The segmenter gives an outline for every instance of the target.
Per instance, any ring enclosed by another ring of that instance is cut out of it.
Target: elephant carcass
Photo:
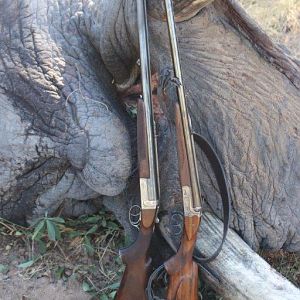
[[[289,251],[300,251],[299,220],[300,210],[298,203],[300,192],[299,128],[300,110],[300,71],[299,62],[271,41],[255,22],[250,19],[236,1],[214,1],[189,20],[178,23],[177,30],[184,82],[194,130],[199,132],[213,144],[221,159],[231,186],[233,212],[231,225],[252,248],[285,249]],[[135,1],[127,1],[124,5],[106,4],[100,12],[94,14],[99,23],[109,10],[117,19],[102,21],[106,29],[100,36],[98,25],[92,24],[88,33],[98,50],[107,49],[102,57],[106,66],[113,75],[118,84],[128,81],[137,60],[138,39],[136,28]],[[170,211],[181,197],[176,194],[179,190],[174,150],[174,133],[172,119],[172,101],[161,99],[161,106],[168,129],[158,134],[165,146],[161,152],[161,169],[163,181],[161,210]],[[163,82],[166,67],[171,67],[167,24],[156,16],[149,17],[151,42],[151,55],[154,72],[158,72],[158,78]],[[214,179],[205,160],[200,158],[201,185],[208,206],[221,218],[221,207]],[[131,42],[131,52],[125,47]],[[156,8],[155,0],[148,2]],[[152,15],[150,4],[148,14]],[[116,48],[122,40],[122,46]],[[164,89],[170,91],[170,85]],[[160,117],[158,124],[163,123]],[[175,1],[178,5],[182,1]]]
[[[75,3],[51,1],[5,1],[0,2],[0,100],[1,104],[0,175],[0,216],[20,222],[42,215],[46,212],[50,214],[57,210],[64,202],[68,207],[64,210],[69,216],[95,211],[99,205],[99,195],[115,195],[120,193],[124,188],[131,171],[131,146],[126,121],[119,107],[115,90],[112,84],[112,78],[104,68],[101,58],[86,36],[80,34],[80,26],[77,22],[82,12],[82,5],[79,1]]]
[[[95,211],[103,197],[107,206],[111,207],[125,227],[129,229],[127,214],[133,198],[138,197],[135,173],[134,123],[121,107],[117,91],[132,87],[139,75],[136,63],[138,59],[138,41],[136,23],[136,1],[48,0],[5,0],[0,2],[0,99],[1,103],[0,192],[0,216],[17,221],[25,221],[47,213],[52,214],[59,208],[69,215],[76,215]],[[291,251],[300,251],[299,222],[300,209],[297,203],[300,194],[299,129],[300,96],[299,89],[299,64],[278,46],[273,44],[268,38],[233,0],[216,1],[201,9],[204,1],[175,1],[178,24],[178,38],[185,86],[194,129],[202,134],[213,144],[221,159],[231,186],[233,212],[230,226],[253,248],[285,249]],[[169,216],[182,208],[177,166],[175,134],[172,109],[174,90],[167,78],[171,64],[167,30],[163,15],[157,14],[158,0],[148,0],[152,63],[153,73],[159,74],[157,116],[161,181],[161,231],[170,244],[177,242],[170,238]],[[200,177],[206,204],[217,216],[222,217],[220,201],[214,178],[206,161],[199,152]]]

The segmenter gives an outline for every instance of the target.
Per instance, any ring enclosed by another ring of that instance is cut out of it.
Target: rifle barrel
[[[176,31],[173,10],[172,0],[165,0],[165,5],[167,14],[167,18],[169,33],[171,49],[172,57],[174,68],[175,76],[179,79],[180,84],[177,88],[178,95],[183,126],[184,137],[187,151],[187,155],[190,172],[191,181],[193,198],[192,203],[193,208],[196,213],[201,211],[201,197],[198,176],[197,166],[195,154],[194,143],[191,132],[191,124],[188,112],[185,96],[179,56],[179,53],[177,45]]]
[[[143,99],[145,106],[146,125],[148,150],[149,168],[149,179],[146,180],[141,177],[141,197],[142,209],[153,209],[157,207],[159,199],[159,178],[158,169],[157,148],[154,117],[153,114],[152,93],[151,84],[151,73],[150,56],[147,21],[146,0],[137,0],[137,11],[138,27],[140,51],[141,74],[143,93]]]

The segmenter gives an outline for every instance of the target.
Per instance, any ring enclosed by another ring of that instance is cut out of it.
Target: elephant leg
[[[88,200],[99,197],[99,194],[91,189],[86,185],[85,185],[72,169],[68,169],[58,183],[47,190],[37,198],[36,202],[36,206],[31,217],[32,220],[45,215],[51,215],[61,206],[68,211],[67,207],[72,208],[72,211],[77,212],[77,216],[80,209],[81,212],[91,212],[92,210],[90,201],[84,204],[84,201],[80,201],[79,205],[74,204],[73,200]],[[66,206],[65,208],[64,202],[66,202]]]

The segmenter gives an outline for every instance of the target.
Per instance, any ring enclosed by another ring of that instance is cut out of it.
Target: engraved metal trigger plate
[[[138,229],[139,229],[141,220],[141,207],[138,205],[134,205],[130,208],[129,213],[129,221],[132,226],[137,228]]]

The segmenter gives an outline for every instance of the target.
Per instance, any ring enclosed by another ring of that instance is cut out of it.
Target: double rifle
[[[152,300],[151,293],[146,291],[151,265],[151,259],[148,254],[149,247],[154,230],[159,206],[159,177],[156,132],[153,110],[151,80],[150,52],[149,45],[147,21],[146,0],[137,0],[137,12],[140,52],[141,77],[143,94],[137,105],[137,141],[141,207],[139,221],[139,233],[137,239],[130,247],[120,250],[120,255],[123,262],[126,266],[119,289],[116,295],[115,300]],[[175,28],[172,0],[165,0],[171,50],[175,76],[180,83],[176,85],[178,101],[175,105],[175,116],[179,170],[184,212],[183,230],[180,247],[175,255],[165,262],[163,266],[169,276],[169,282],[167,292],[167,300],[191,300],[198,299],[198,264],[192,259],[201,217],[201,199],[194,142],[194,136],[191,130],[191,124],[184,92]],[[197,261],[210,261],[220,252],[221,245],[215,255],[209,259],[198,258]],[[204,146],[204,152],[207,147],[206,140],[198,139]],[[224,233],[222,245],[225,239],[226,233]],[[230,217],[224,214],[227,220]]]

